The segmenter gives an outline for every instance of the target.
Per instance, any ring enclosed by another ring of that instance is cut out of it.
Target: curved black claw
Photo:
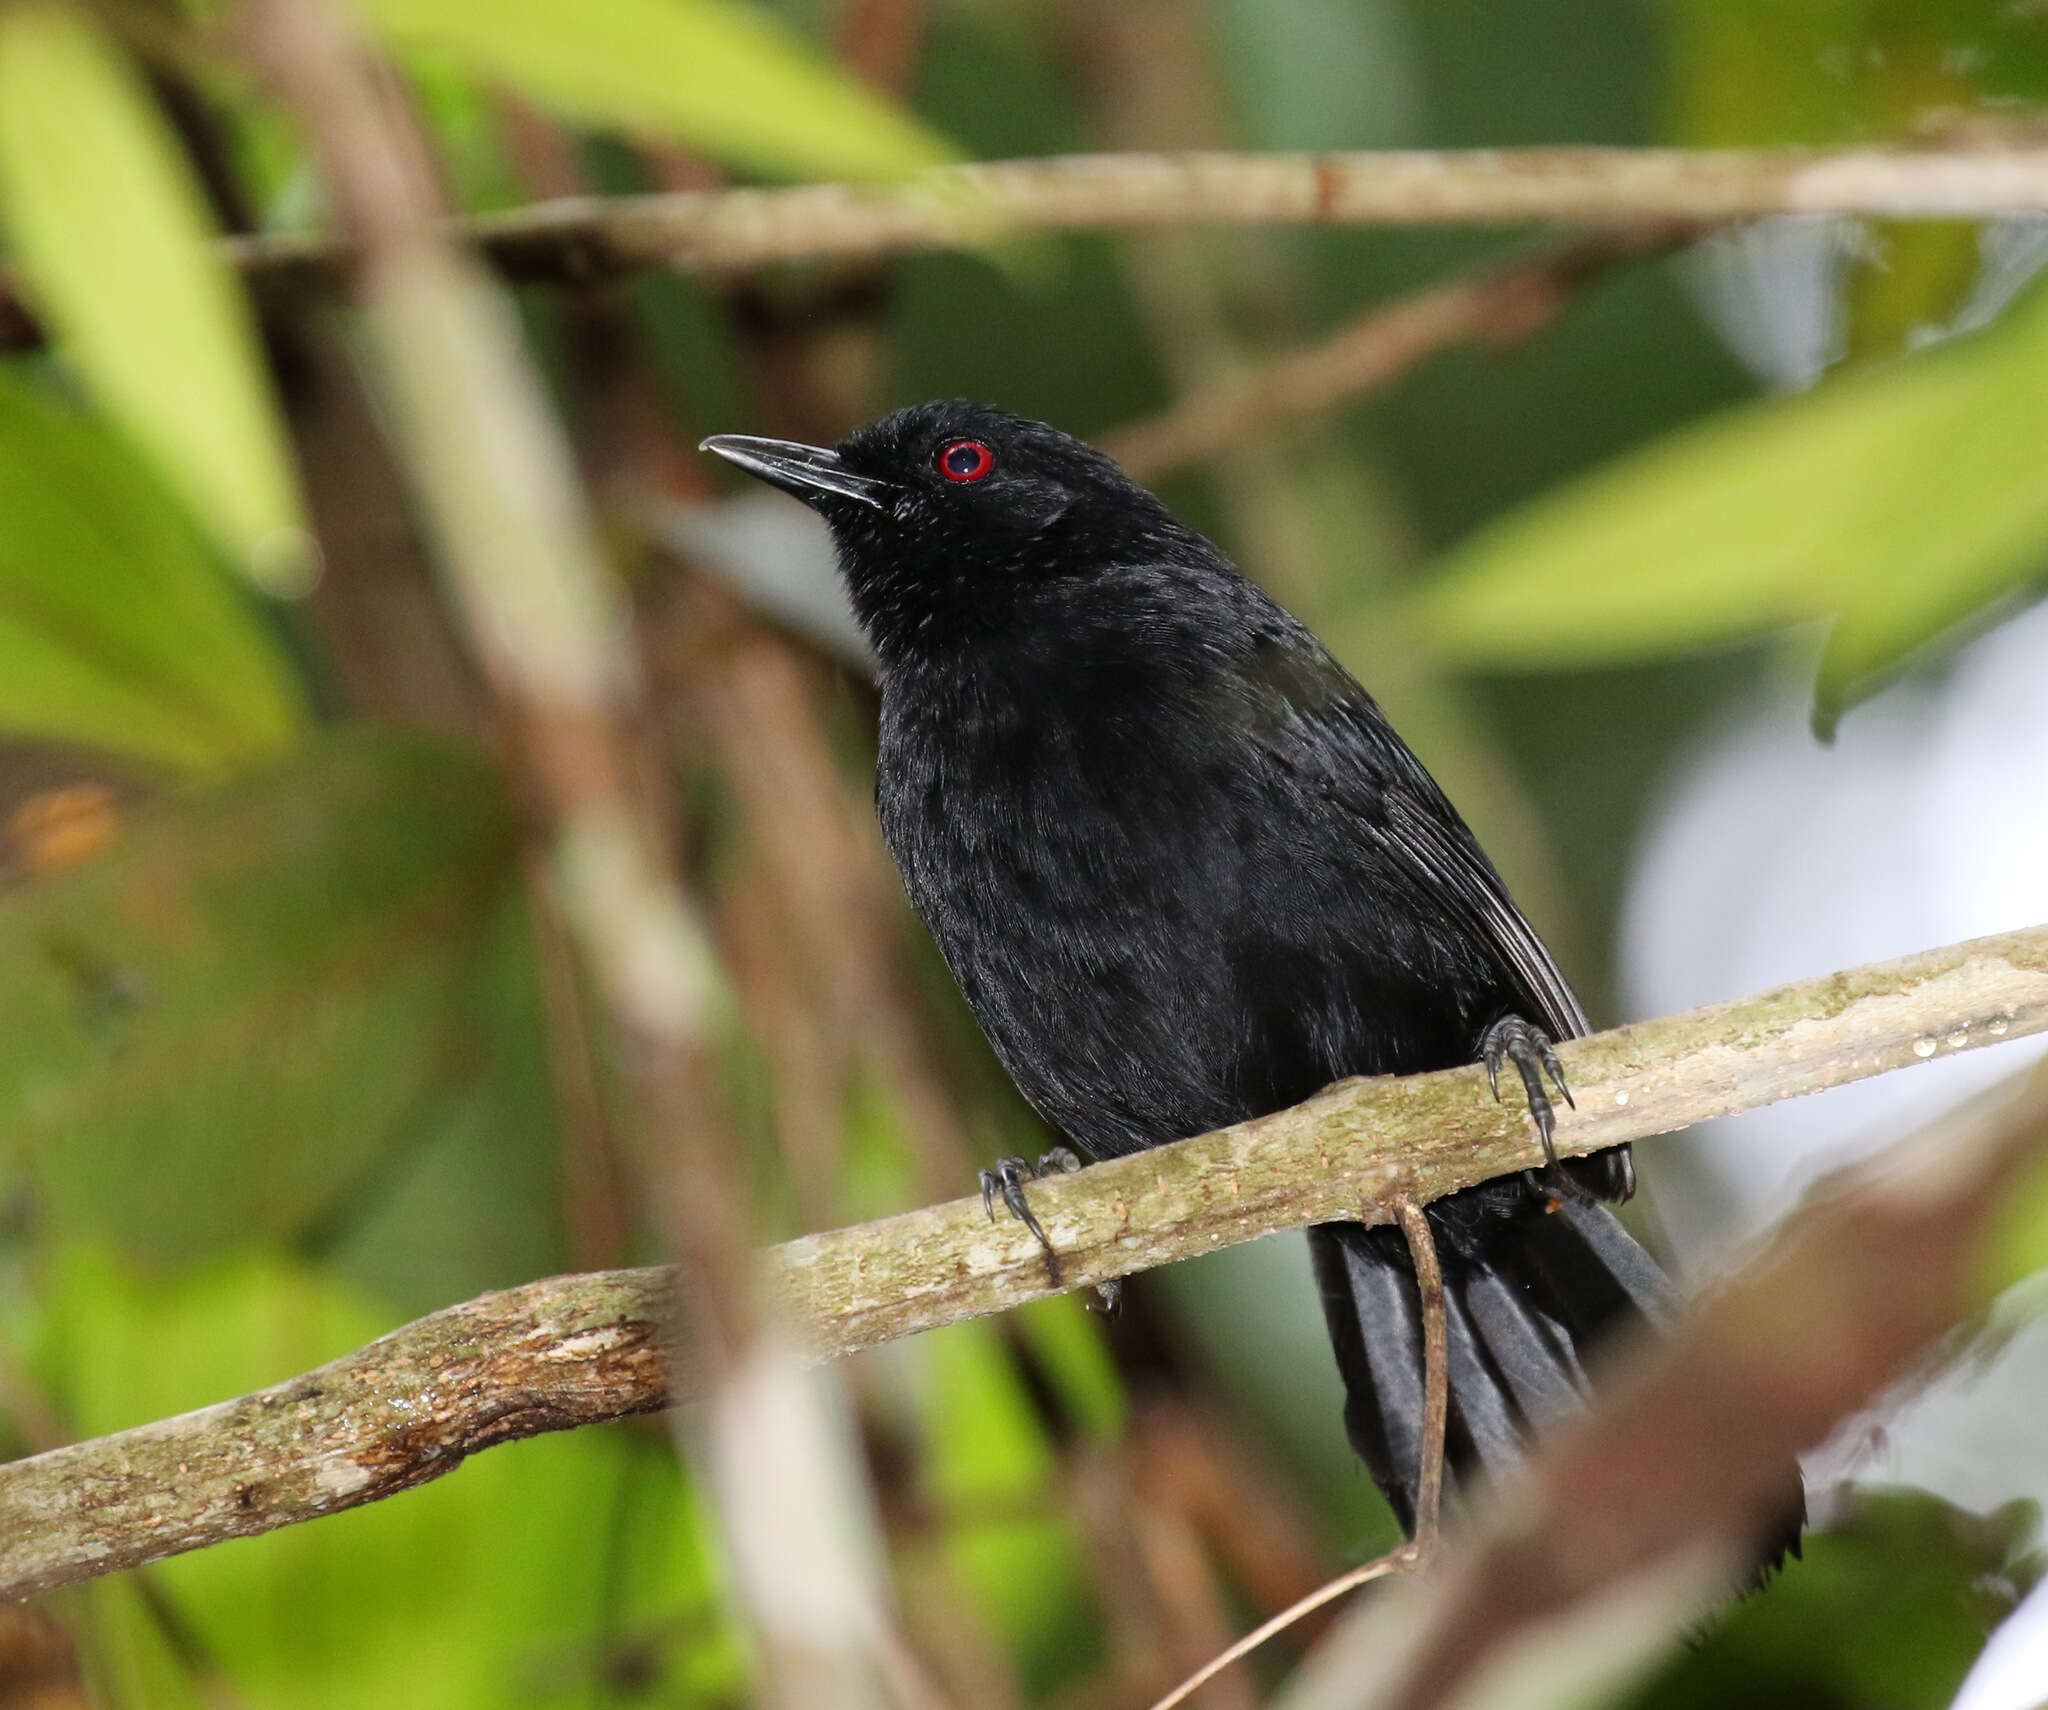
[[[1509,1014],[1488,1026],[1479,1044],[1494,1098],[1500,1099],[1499,1075],[1502,1065],[1512,1063],[1518,1074],[1548,1162],[1540,1178],[1544,1189],[1577,1203],[1594,1203],[1594,1196],[1563,1169],[1554,1147],[1555,1113],[1542,1079],[1545,1070],[1568,1105],[1577,1108],[1549,1036],[1520,1017]]]
[[[979,1182],[985,1210],[993,1222],[995,1200],[999,1195],[1009,1212],[1026,1226],[1045,1252],[1049,1276],[1056,1287],[1062,1280],[1057,1252],[1029,1206],[1024,1184],[1052,1173],[1070,1173],[1083,1167],[1081,1159],[1071,1150],[1061,1145],[1044,1154],[1035,1165],[1021,1156],[1001,1158],[993,1168],[980,1171]]]

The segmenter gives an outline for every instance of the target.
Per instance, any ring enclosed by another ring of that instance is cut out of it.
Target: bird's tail
[[[1446,1461],[1452,1480],[1505,1470],[1520,1459],[1528,1433],[1586,1405],[1585,1364],[1592,1351],[1619,1329],[1667,1317],[1674,1294],[1662,1271],[1603,1206],[1565,1202],[1476,1221],[1459,1215],[1459,1195],[1429,1210],[1445,1279],[1449,1358]],[[1309,1231],[1317,1278],[1347,1397],[1345,1419],[1351,1441],[1403,1525],[1412,1533],[1420,1474],[1424,1404],[1423,1337],[1418,1287],[1405,1242],[1397,1229],[1333,1223]]]

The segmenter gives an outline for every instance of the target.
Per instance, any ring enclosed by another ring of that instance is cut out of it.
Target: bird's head
[[[1039,596],[1057,586],[1071,593],[1115,567],[1172,558],[1199,541],[1104,454],[1047,425],[969,402],[939,401],[901,409],[856,431],[834,449],[741,435],[714,435],[701,446],[810,505],[830,525],[856,612],[886,662],[907,638],[936,639],[933,631],[1000,633],[1026,621]]]

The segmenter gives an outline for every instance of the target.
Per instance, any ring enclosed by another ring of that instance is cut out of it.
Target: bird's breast
[[[1244,872],[1227,836],[1229,780],[1173,736],[1112,715],[1077,721],[1068,708],[977,700],[966,706],[889,706],[886,695],[876,805],[912,905],[928,927],[994,1047],[1028,1098],[1078,1142],[1097,1152],[1116,1151],[1212,1126],[1233,1114],[1221,1089],[1234,1025],[1222,940],[1243,888]]]

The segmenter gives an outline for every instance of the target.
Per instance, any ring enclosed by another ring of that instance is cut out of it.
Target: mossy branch
[[[427,1317],[317,1370],[248,1397],[0,1466],[0,1597],[18,1597],[356,1506],[430,1480],[497,1442],[663,1408],[689,1389],[668,1371],[669,1273],[650,1268],[557,1278],[490,1295]],[[977,1197],[792,1241],[763,1254],[762,1272],[788,1327],[816,1357],[830,1357],[1288,1228],[1339,1218],[1390,1221],[1401,1196],[1427,1201],[1541,1158],[1524,1111],[1491,1099],[1482,1070],[1471,1068],[1407,1078],[1347,1081],[1290,1110],[1036,1185],[1032,1204],[1062,1258],[1058,1285],[1030,1234],[1011,1220],[988,1221]],[[1561,1115],[1559,1150],[1582,1153],[2048,1029],[2048,926],[1947,947],[1572,1041],[1562,1051],[1579,1103]]]

